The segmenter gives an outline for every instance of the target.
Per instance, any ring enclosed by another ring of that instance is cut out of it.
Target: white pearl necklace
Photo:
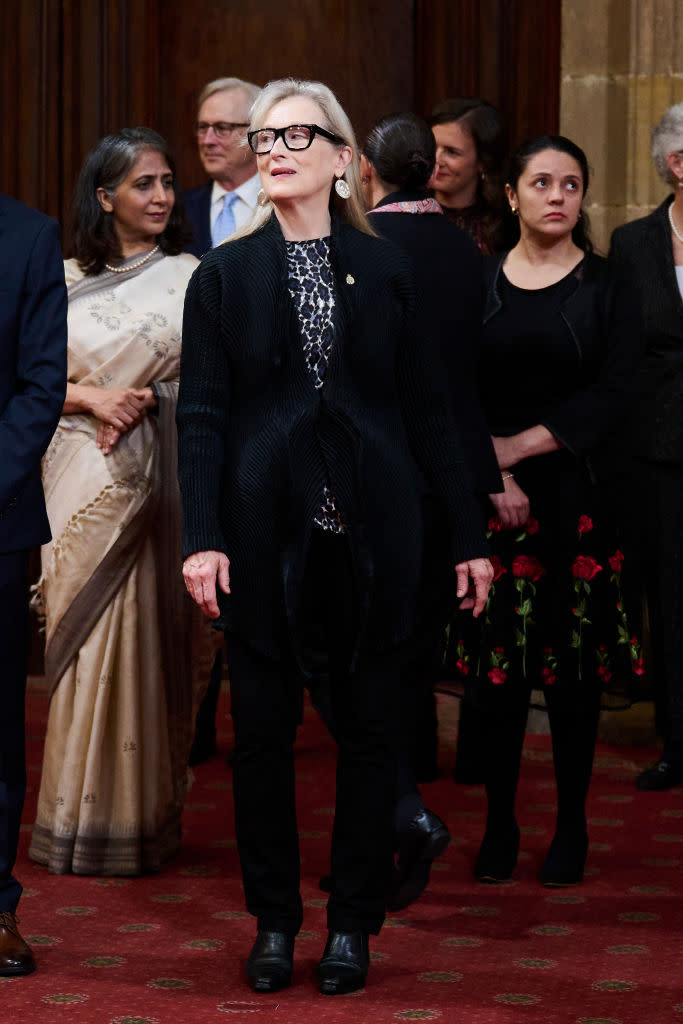
[[[121,274],[139,268],[148,262],[159,250],[159,245],[157,244],[152,250],[136,261],[124,267],[118,267],[105,263],[105,269],[113,273]]]
[[[672,211],[673,203],[671,203],[668,208],[668,215],[670,224],[673,231],[678,240],[683,244],[683,236],[679,232],[674,221]]]

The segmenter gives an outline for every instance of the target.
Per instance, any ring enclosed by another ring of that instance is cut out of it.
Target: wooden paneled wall
[[[557,129],[559,103],[560,0],[380,0],[209,0],[5,0],[0,6],[0,111],[3,141],[0,150],[0,189],[63,220],[83,157],[99,136],[121,127],[147,123],[167,137],[177,157],[181,184],[187,188],[203,181],[192,132],[197,94],[205,82],[221,75],[235,75],[261,83],[287,75],[325,80],[337,92],[361,139],[378,116],[404,108],[427,113],[435,103],[449,95],[481,95],[500,106],[509,118],[513,143],[530,133]]]
[[[504,112],[509,124],[511,145],[515,146],[529,136],[557,132],[559,121],[561,10],[561,0],[455,0],[417,0],[415,27],[415,109],[428,114],[434,105],[448,96],[479,96],[488,100]]]

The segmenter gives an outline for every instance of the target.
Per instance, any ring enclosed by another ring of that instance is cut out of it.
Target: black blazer
[[[67,300],[58,223],[12,199],[0,194],[0,554],[45,543],[50,537],[40,474],[40,460],[48,445],[61,414],[66,390]]]
[[[185,246],[183,251],[191,253],[200,259],[212,246],[210,219],[210,211],[213,182],[209,181],[206,185],[183,192],[183,199],[187,216],[192,232],[192,242]]]
[[[636,377],[642,350],[637,299],[627,281],[609,267],[605,259],[589,252],[575,270],[576,287],[562,307],[562,316],[569,329],[581,361],[581,386],[567,399],[556,407],[543,423],[571,453],[584,461],[593,480],[605,480],[626,469],[631,449],[630,431],[626,421],[636,399]],[[487,285],[487,297],[484,318],[485,324],[503,309],[499,280],[506,254],[487,257],[484,262]]]
[[[502,490],[502,481],[477,391],[475,360],[481,329],[485,293],[481,252],[469,236],[441,214],[412,214],[392,212],[371,214],[369,218],[375,230],[404,249],[410,261],[421,306],[422,326],[438,341],[464,451],[476,492],[484,494]],[[424,194],[395,192],[380,200],[379,207],[398,202],[425,199]]]
[[[230,558],[232,598],[223,605],[234,626],[253,647],[270,656],[280,651],[284,609],[296,643],[295,614],[312,523],[328,479],[346,527],[360,596],[362,621],[358,637],[379,648],[402,640],[414,629],[416,592],[422,569],[423,498],[436,493],[446,509],[452,537],[450,564],[486,554],[487,548],[475,499],[471,493],[442,379],[437,347],[422,335],[414,318],[412,282],[405,256],[391,243],[334,221],[331,254],[336,285],[335,340],[323,388],[316,391],[307,368],[296,313],[289,297],[286,246],[275,216],[262,230],[209,251],[191,279],[186,295],[178,409],[179,468],[183,513],[183,551],[221,550]]]
[[[617,228],[611,237],[610,263],[630,280],[640,300],[644,354],[641,366],[639,385],[642,398],[638,412],[637,454],[656,461],[683,462],[683,304],[676,277],[668,216],[668,208],[673,198],[669,196],[652,214]]]

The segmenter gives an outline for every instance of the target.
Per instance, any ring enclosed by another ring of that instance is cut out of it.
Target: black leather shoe
[[[588,849],[588,835],[583,830],[572,833],[556,833],[553,839],[547,855],[541,869],[539,877],[542,884],[549,887],[562,887],[578,884],[583,880],[584,870]]]
[[[320,993],[328,995],[346,994],[364,987],[369,967],[368,934],[364,931],[356,931],[351,933],[329,932],[325,950],[317,968],[317,976]]]
[[[387,900],[387,909],[393,912],[403,909],[413,903],[425,890],[429,881],[432,861],[446,849],[451,837],[446,825],[437,815],[425,808],[413,818],[406,833],[400,838],[396,868]]]
[[[663,791],[677,785],[683,781],[683,759],[667,760],[665,753],[657,764],[643,771],[636,777],[635,784],[638,789],[649,791]]]
[[[0,915],[0,977],[13,976],[32,973],[37,966],[31,949],[22,937],[18,929],[18,920],[13,912],[3,911]]]
[[[259,930],[246,965],[247,981],[253,990],[259,992],[275,992],[290,985],[293,969],[294,936],[283,932]]]
[[[474,868],[474,876],[478,881],[491,884],[500,883],[509,880],[516,866],[518,857],[520,838],[520,830],[514,819],[507,828],[487,828],[478,853]]]

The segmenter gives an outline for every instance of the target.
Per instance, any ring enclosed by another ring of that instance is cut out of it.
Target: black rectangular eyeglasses
[[[309,148],[317,134],[335,143],[343,145],[345,141],[333,133],[314,124],[307,125],[292,125],[281,129],[265,128],[247,133],[249,145],[253,152],[257,154],[265,154],[270,152],[278,138],[282,138],[286,148],[290,150],[303,150]]]

